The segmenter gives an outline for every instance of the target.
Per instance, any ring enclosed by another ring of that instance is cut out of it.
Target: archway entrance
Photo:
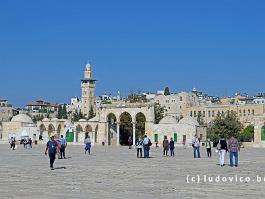
[[[91,139],[92,137],[92,127],[89,125],[88,124],[85,128],[85,137],[90,136]]]
[[[66,141],[69,142],[74,142],[74,133],[72,129],[68,129],[66,133]]]
[[[136,116],[136,126],[135,124],[136,130],[136,141],[140,136],[142,139],[145,133],[145,126],[146,118],[144,114],[140,112],[140,114],[139,112]]]
[[[55,132],[55,128],[51,123],[48,127],[48,137],[50,137],[50,134]]]
[[[59,139],[60,135],[62,128],[61,124],[59,124],[57,130],[57,135],[56,135]]]
[[[120,144],[122,145],[126,145],[130,144],[128,142],[129,137],[131,137],[132,139],[133,133],[133,129],[132,118],[130,114],[126,112],[125,112],[121,114],[120,119]]]
[[[265,124],[261,129],[261,141],[265,142]]]
[[[114,140],[116,140],[114,134],[115,136],[117,132],[117,128],[116,123],[117,119],[115,115],[112,113],[110,113],[107,117],[108,128],[107,131],[107,143],[110,147],[110,145],[114,145],[114,143],[115,145]]]
[[[81,142],[80,135],[83,131],[83,129],[81,125],[77,125],[76,128],[76,142]]]
[[[43,125],[45,124],[41,124],[40,127],[40,131],[39,140],[42,141],[43,139],[43,135],[46,130],[45,126]]]

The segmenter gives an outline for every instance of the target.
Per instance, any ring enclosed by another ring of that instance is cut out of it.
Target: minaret
[[[92,79],[91,65],[87,63],[86,68],[84,74],[84,79],[81,80],[82,96],[82,114],[85,116],[89,116],[89,112],[92,107],[94,114],[95,112],[95,84],[96,80]]]

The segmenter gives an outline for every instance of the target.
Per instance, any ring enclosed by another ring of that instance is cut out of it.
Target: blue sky
[[[23,106],[27,103],[40,98],[58,103],[69,102],[71,96],[80,96],[80,82],[86,62],[91,61],[94,77],[99,80],[97,84],[97,95],[105,93],[115,94],[119,90],[123,95],[132,91],[151,91],[162,90],[165,86],[169,86],[171,91],[189,91],[194,87],[212,95],[230,95],[238,91],[254,94],[265,91],[265,1],[233,0],[214,1],[210,0],[161,1],[149,0],[129,1],[122,0],[102,1],[76,0],[78,1],[57,0],[49,1],[11,0],[9,1],[0,1],[0,98],[7,99],[16,106]]]

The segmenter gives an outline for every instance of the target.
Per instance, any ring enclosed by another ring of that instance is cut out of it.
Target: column
[[[117,146],[120,146],[120,123],[117,123]]]
[[[136,143],[136,124],[134,121],[133,126],[133,145],[137,144]]]

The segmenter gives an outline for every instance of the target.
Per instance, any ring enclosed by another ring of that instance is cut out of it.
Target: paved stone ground
[[[217,165],[217,154],[211,159],[205,158],[204,148],[203,151],[203,159],[193,159],[191,149],[176,149],[176,158],[162,157],[162,149],[152,149],[151,154],[153,158],[147,159],[136,159],[135,150],[130,150],[125,147],[96,147],[91,156],[85,155],[82,146],[69,146],[67,149],[67,160],[56,160],[55,165],[56,170],[50,172],[48,159],[44,154],[45,145],[37,145],[31,150],[26,150],[21,147],[14,151],[10,150],[7,145],[0,145],[0,199],[9,198],[43,198],[47,199],[52,198],[101,198],[106,199],[110,198],[115,199],[151,199],[202,198],[265,198],[265,182],[258,183],[252,181],[248,183],[216,183],[187,183],[187,176],[206,175],[217,177],[219,175],[227,177],[236,175],[246,177],[254,177],[258,176],[265,178],[265,153],[264,149],[246,149],[242,150],[240,158],[241,162],[239,168],[231,168],[227,166],[222,168]]]

